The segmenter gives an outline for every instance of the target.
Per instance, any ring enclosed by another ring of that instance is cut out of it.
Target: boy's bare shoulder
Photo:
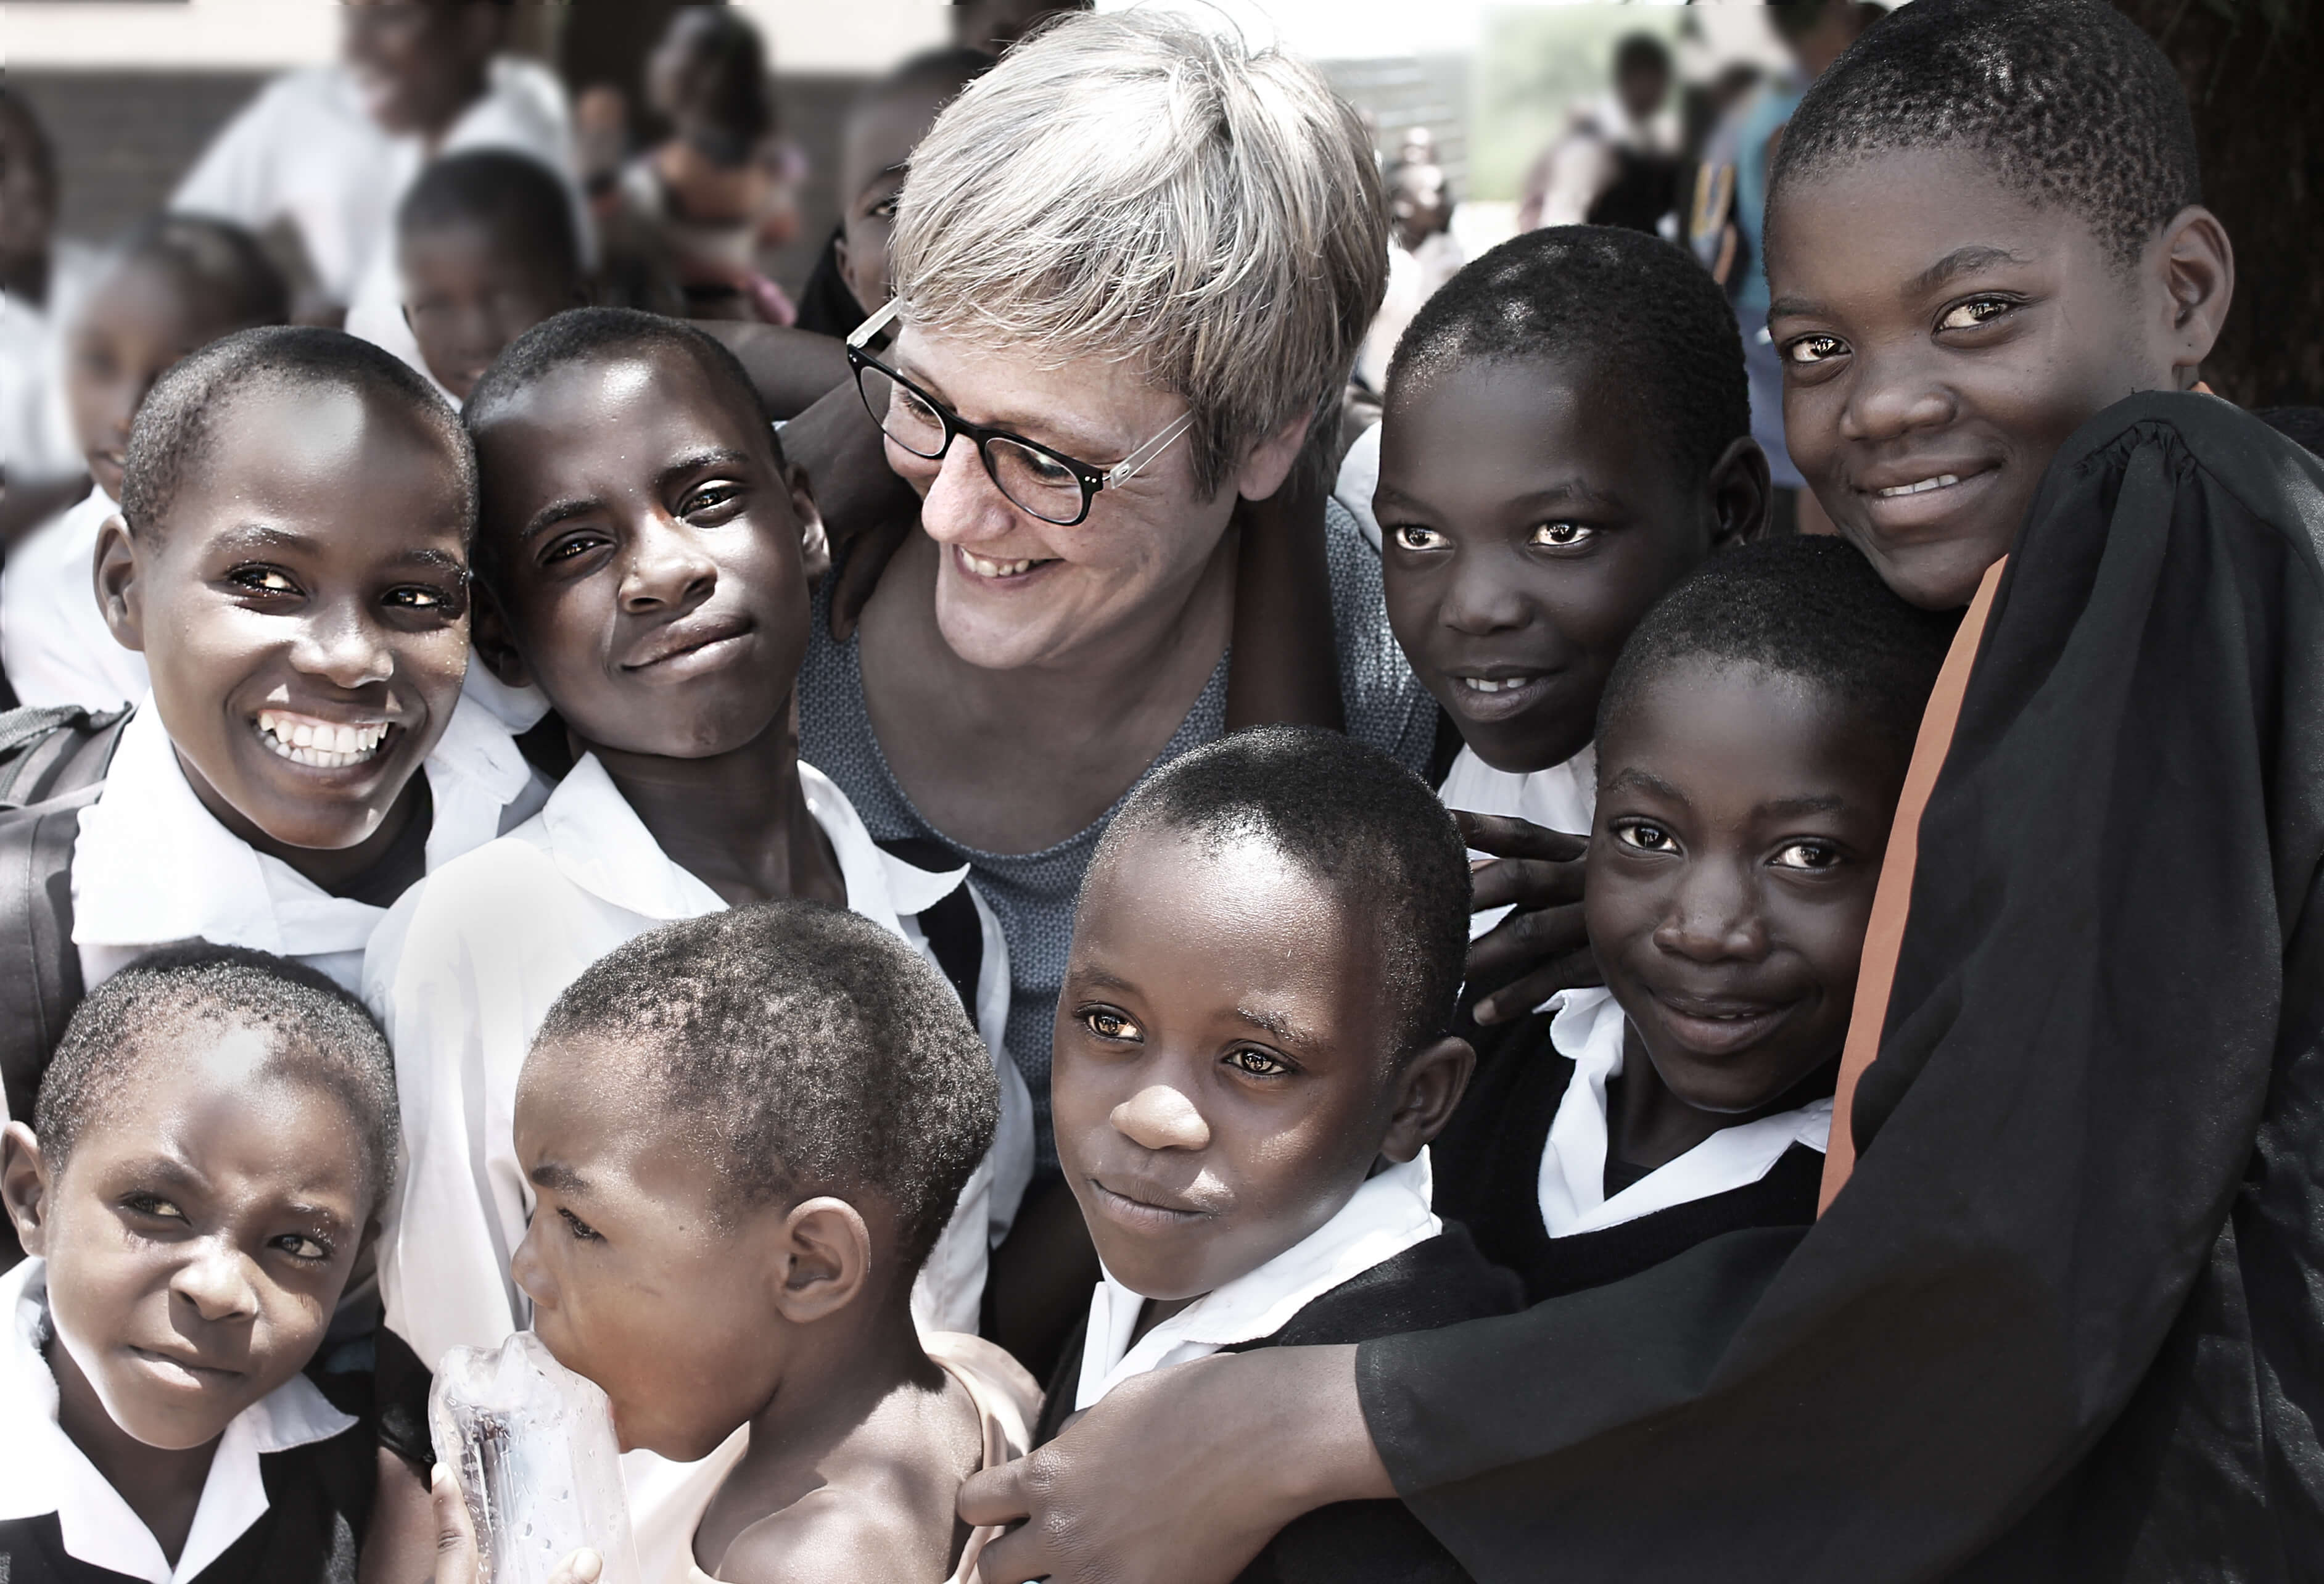
[[[951,1570],[945,1558],[931,1546],[927,1524],[876,1487],[885,1482],[874,1481],[872,1489],[826,1487],[756,1522],[735,1537],[719,1563],[715,1577],[731,1584],[824,1584],[837,1579],[896,1580],[899,1584],[936,1584]]]

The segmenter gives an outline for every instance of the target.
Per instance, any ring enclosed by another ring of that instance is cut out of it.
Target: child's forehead
[[[2051,253],[2086,253],[2094,263],[2106,253],[2091,218],[2063,202],[2045,201],[2039,193],[1971,146],[1913,143],[1865,151],[1840,163],[1785,176],[1771,198],[1767,226],[1770,278],[1790,266],[1807,264],[1840,248],[1886,242],[1889,250],[1943,253],[1983,240],[2003,248],[2033,246]]]

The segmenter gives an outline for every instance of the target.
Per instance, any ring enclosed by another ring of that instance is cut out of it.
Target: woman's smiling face
[[[1018,507],[995,486],[973,445],[957,438],[940,460],[925,460],[889,443],[889,465],[922,496],[921,525],[941,551],[935,613],[945,642],[968,663],[991,669],[1064,666],[1144,612],[1184,600],[1220,547],[1240,486],[1259,495],[1271,493],[1287,469],[1255,463],[1208,497],[1198,487],[1186,439],[1171,445],[1124,483],[1098,492],[1084,521],[1068,528],[1042,521]],[[1176,423],[1186,410],[1183,400],[1146,383],[1131,364],[1093,361],[1052,370],[1029,355],[990,352],[908,327],[885,361],[968,421],[1001,428],[1097,467],[1111,467]]]

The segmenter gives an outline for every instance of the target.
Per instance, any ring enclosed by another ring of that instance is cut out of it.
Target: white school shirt
[[[92,583],[94,553],[100,528],[120,508],[101,488],[93,486],[87,496],[33,531],[10,551],[0,571],[0,665],[23,706],[77,705],[93,711],[120,707],[144,696],[151,685],[144,656],[118,643],[106,623]]]
[[[510,1265],[535,1202],[515,1153],[512,1126],[518,1078],[532,1038],[557,997],[592,962],[656,926],[724,910],[725,901],[664,852],[594,755],[583,757],[531,821],[430,877],[399,903],[373,941],[364,975],[365,998],[383,1021],[396,1061],[405,1165],[379,1250],[387,1322],[431,1368],[453,1345],[493,1348],[530,1322],[530,1304],[510,1277]],[[984,943],[976,1021],[992,1052],[1001,1085],[1001,1125],[915,1288],[914,1309],[926,1329],[975,1331],[989,1250],[1013,1217],[1031,1173],[1031,1098],[1000,1039],[1008,1010],[1009,962],[996,920],[978,899]],[[808,808],[837,853],[851,909],[927,952],[915,918],[965,882],[965,868],[943,874],[921,870],[881,852],[838,787],[805,762],[798,768]]]
[[[171,198],[171,209],[227,218],[257,231],[286,219],[297,229],[324,294],[351,309],[347,329],[360,335],[353,314],[359,290],[374,266],[387,262],[392,290],[394,213],[428,155],[418,134],[391,134],[371,117],[348,69],[337,65],[290,72],[271,81],[221,132]],[[552,72],[537,62],[504,56],[492,62],[484,94],[449,128],[438,152],[505,147],[535,155],[568,175],[573,167],[568,115],[562,88]],[[400,327],[400,303],[391,309]]]
[[[74,431],[63,390],[63,334],[80,299],[103,265],[102,253],[85,244],[60,239],[51,244],[50,279],[44,303],[37,304],[13,293],[0,293],[0,468],[10,484],[69,477],[85,470],[85,460]]]
[[[1609,1199],[1603,1193],[1609,1133],[1607,1084],[1623,1070],[1628,1020],[1609,990],[1596,988],[1566,991],[1550,1028],[1553,1045],[1576,1066],[1553,1121],[1539,1171],[1538,1195],[1544,1227],[1553,1239],[1592,1231],[1759,1182],[1794,1143],[1826,1151],[1834,1101],[1827,1096],[1798,1109],[1720,1130]]]
[[[1443,1224],[1431,1210],[1432,1186],[1428,1153],[1425,1147],[1412,1162],[1390,1166],[1365,1181],[1340,1211],[1307,1238],[1259,1267],[1214,1289],[1153,1328],[1133,1346],[1130,1338],[1147,1297],[1123,1285],[1102,1266],[1102,1280],[1093,1290],[1074,1409],[1086,1410],[1126,1379],[1274,1334],[1314,1299],[1441,1232]]]
[[[58,1387],[44,1352],[50,1338],[44,1260],[33,1257],[0,1277],[0,1522],[57,1515],[65,1552],[83,1563],[153,1584],[182,1584],[208,1568],[269,1509],[259,1458],[338,1436],[358,1422],[333,1407],[304,1374],[298,1374],[232,1419],[217,1445],[184,1548],[173,1570],[152,1533],[58,1423]]]
[[[217,821],[194,793],[149,694],[124,727],[97,801],[82,811],[72,860],[73,930],[85,982],[90,989],[155,946],[192,939],[256,949],[301,961],[353,990],[359,987],[364,950],[387,909],[329,894],[279,859],[259,852]],[[540,806],[540,788],[510,733],[481,708],[463,697],[425,766],[433,810],[425,851],[430,870],[484,843]]]

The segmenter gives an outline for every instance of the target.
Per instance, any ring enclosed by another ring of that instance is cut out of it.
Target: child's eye
[[[1397,547],[1403,549],[1418,552],[1442,548],[1443,536],[1433,530],[1416,525],[1397,525],[1392,531]]]
[[[1784,348],[1784,358],[1792,364],[1806,365],[1818,364],[1840,355],[1847,350],[1845,344],[1836,337],[1826,335],[1809,335],[1788,342]]]
[[[867,212],[870,216],[892,221],[898,214],[900,198],[900,189],[884,198],[872,207]]]
[[[1133,1021],[1115,1011],[1105,1008],[1092,1008],[1081,1014],[1082,1023],[1097,1037],[1108,1040],[1133,1041],[1142,1038],[1142,1032]]]
[[[228,574],[229,581],[250,592],[272,595],[294,595],[300,592],[296,583],[289,575],[278,568],[263,566],[237,567]]]
[[[448,608],[454,603],[445,591],[413,585],[405,585],[388,591],[383,600],[392,607],[420,611],[432,611]]]
[[[1231,1053],[1227,1058],[1228,1064],[1246,1074],[1259,1077],[1287,1076],[1294,1069],[1277,1054],[1256,1047],[1241,1047]]]
[[[1537,546],[1560,548],[1577,548],[1592,540],[1597,535],[1597,530],[1580,524],[1561,520],[1538,524],[1531,530],[1530,542]]]
[[[134,1213],[154,1219],[170,1220],[184,1222],[188,1220],[181,1209],[171,1202],[154,1194],[140,1193],[127,1195],[122,1202],[124,1208]]]
[[[1665,828],[1647,821],[1633,821],[1615,827],[1613,833],[1617,840],[1626,845],[1639,851],[1660,853],[1675,852],[1675,838]]]
[[[1777,867],[1812,871],[1828,870],[1841,862],[1841,856],[1838,850],[1829,843],[1818,841],[1802,841],[1786,844],[1776,853],[1773,861]]]
[[[734,503],[742,498],[742,491],[738,485],[724,482],[703,486],[689,493],[680,507],[680,515],[690,517]]]
[[[302,1261],[318,1262],[327,1260],[333,1253],[331,1246],[319,1239],[302,1233],[290,1233],[273,1239],[272,1246]]]
[[[545,566],[568,560],[609,542],[600,535],[576,533],[557,539],[541,552],[540,564]]]
[[[559,1206],[558,1213],[566,1224],[571,1236],[577,1241],[586,1242],[602,1240],[601,1235],[593,1228],[568,1210]]]
[[[2019,306],[2014,299],[1997,297],[1978,297],[1956,304],[1946,310],[1938,322],[1938,330],[1960,330],[1975,328],[2006,314]]]

